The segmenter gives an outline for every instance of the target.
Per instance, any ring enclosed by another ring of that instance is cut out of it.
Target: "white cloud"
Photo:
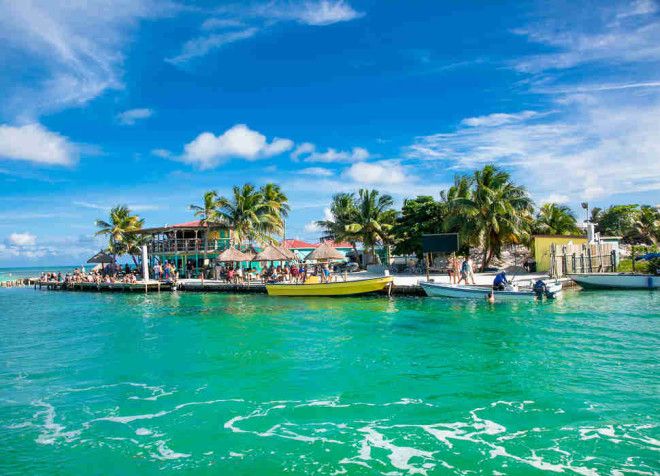
[[[318,176],[328,177],[334,175],[333,171],[329,169],[321,167],[308,167],[297,171],[297,174],[303,175]]]
[[[292,159],[297,160],[301,159],[306,162],[332,163],[343,162],[354,162],[369,159],[371,156],[367,149],[360,147],[355,147],[348,151],[344,151],[333,148],[329,148],[324,152],[317,151],[315,145],[310,143],[302,143],[291,155]]]
[[[595,11],[577,6],[569,11],[545,11],[544,20],[513,32],[523,36],[532,42],[542,44],[554,51],[547,53],[529,56],[515,62],[515,66],[518,70],[526,72],[537,72],[566,69],[589,63],[600,63],[618,65],[625,63],[643,62],[658,63],[660,56],[660,20],[656,14],[657,6],[647,0],[633,3],[615,4],[603,3],[603,7]]]
[[[322,231],[322,227],[318,226],[316,222],[315,221],[311,221],[307,223],[306,223],[304,227],[304,231],[310,233],[314,233]]]
[[[32,246],[36,245],[36,236],[28,232],[22,233],[14,233],[10,234],[9,239],[10,244],[18,246]]]
[[[3,43],[0,53],[0,66],[4,66],[2,74],[15,74],[17,78],[24,78],[28,75],[34,81],[29,85],[24,81],[15,81],[16,85],[5,91],[2,107],[14,115],[32,120],[41,113],[84,104],[110,89],[122,88],[123,51],[130,40],[130,34],[139,20],[167,13],[176,9],[169,2],[157,3],[152,0],[97,0],[66,2],[55,2],[48,0],[2,2],[2,13],[0,17],[0,39]]]
[[[266,17],[276,18],[284,20],[293,20],[305,24],[315,26],[322,26],[354,20],[363,16],[363,14],[355,10],[346,2],[342,0],[322,0],[318,1],[307,1],[303,3],[295,4],[281,4],[274,7],[270,5],[262,9],[263,15]]]
[[[483,126],[488,127],[492,127],[514,122],[517,122],[531,118],[539,114],[534,111],[521,111],[523,112],[510,114],[504,113],[495,113],[483,116],[467,118],[462,120],[461,124],[468,126],[475,127]]]
[[[241,158],[247,160],[255,160],[278,155],[291,149],[294,144],[290,139],[275,138],[269,143],[264,135],[243,124],[237,124],[220,135],[216,136],[210,132],[201,133],[192,141],[184,146],[184,153],[180,159],[185,162],[192,164],[202,169],[208,169],[216,166],[224,160],[231,158]]]
[[[78,153],[77,147],[72,144],[67,138],[57,133],[48,130],[39,124],[35,123],[21,126],[0,125],[0,159],[18,160],[51,165],[71,165],[76,161]]]
[[[177,65],[188,62],[192,59],[204,56],[212,51],[220,48],[225,45],[253,37],[258,32],[258,28],[250,27],[241,30],[210,34],[191,39],[184,44],[180,53],[175,56],[166,59],[167,62]]]
[[[154,114],[153,110],[148,108],[138,108],[134,109],[128,110],[117,115],[117,119],[120,124],[125,125],[135,125],[136,121],[149,118]]]
[[[409,181],[410,177],[407,176],[403,167],[398,163],[394,161],[382,161],[373,163],[363,162],[359,162],[352,165],[344,171],[343,176],[361,185],[384,185],[400,184]]]
[[[408,157],[436,163],[440,166],[466,171],[491,163],[511,169],[516,179],[527,185],[531,191],[542,197],[553,195],[561,201],[598,198],[617,193],[660,190],[660,170],[657,165],[660,154],[660,136],[657,132],[660,121],[660,98],[647,98],[635,104],[629,103],[630,99],[592,97],[575,98],[568,104],[564,114],[544,121],[524,121],[493,127],[467,127],[451,132],[419,137],[408,150]]]
[[[237,4],[219,8],[216,13],[222,13],[225,17],[219,18],[215,15],[205,19],[200,28],[200,34],[184,43],[180,53],[165,60],[175,65],[182,65],[193,59],[202,57],[226,45],[254,37],[260,32],[282,22],[294,22],[311,26],[325,26],[341,22],[351,21],[361,17],[363,13],[356,11],[345,0],[309,0],[303,2],[271,1],[254,5]]]
[[[151,154],[158,157],[163,158],[172,158],[173,156],[172,152],[166,149],[158,148],[156,149],[151,150]]]
[[[315,150],[315,145],[311,143],[307,142],[306,142],[297,146],[295,150],[292,152],[291,157],[292,159],[297,160],[302,155],[308,154],[314,152]]]

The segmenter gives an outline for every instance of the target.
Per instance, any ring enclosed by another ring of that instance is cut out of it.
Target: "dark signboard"
[[[422,247],[424,253],[452,253],[459,250],[459,238],[457,233],[447,233],[445,234],[434,234],[422,235]]]

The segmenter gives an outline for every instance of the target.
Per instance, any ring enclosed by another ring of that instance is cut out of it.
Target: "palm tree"
[[[386,194],[381,195],[377,190],[360,189],[358,195],[355,205],[356,212],[353,218],[353,222],[346,225],[346,231],[352,234],[362,242],[366,248],[371,249],[371,253],[375,258],[375,245],[380,244],[387,246],[391,243],[391,231],[396,222],[396,212],[392,207],[394,202],[391,196]]]
[[[577,225],[576,217],[569,207],[552,203],[546,203],[540,209],[535,220],[534,225],[535,232],[544,234],[563,235],[580,234],[581,232]]]
[[[281,228],[283,236],[285,232],[285,219],[288,215],[290,208],[288,201],[288,197],[282,191],[279,185],[272,183],[268,183],[261,187],[260,192],[263,196],[268,208],[267,212],[271,217],[276,219],[275,228]]]
[[[459,197],[452,200],[452,204],[455,216],[463,216],[463,227],[468,233],[473,234],[483,248],[482,271],[486,268],[494,256],[500,256],[503,245],[509,243],[518,243],[528,235],[533,211],[533,204],[524,187],[513,184],[508,173],[500,170],[492,165],[487,165],[481,170],[475,172],[473,178],[473,189],[469,197]]]
[[[194,212],[194,216],[200,218],[200,224],[206,227],[205,235],[204,252],[205,258],[208,253],[208,241],[210,230],[210,225],[218,222],[217,204],[218,196],[216,191],[207,191],[203,197],[203,205],[197,205],[191,204],[188,208]]]
[[[137,215],[133,215],[128,207],[124,205],[120,205],[110,209],[109,221],[98,219],[95,223],[99,229],[95,234],[108,236],[108,251],[113,254],[116,260],[117,255],[121,255],[127,253],[131,253],[136,264],[135,256],[131,252],[135,249],[131,247],[130,243],[135,243],[137,234],[144,224],[144,220],[139,218]]]
[[[323,229],[325,233],[322,239],[330,239],[336,242],[350,242],[357,258],[357,241],[359,241],[356,235],[348,230],[348,226],[356,221],[357,210],[355,193],[338,193],[333,196],[330,208],[330,212],[332,219],[316,221],[316,225]]]
[[[272,208],[265,200],[263,193],[250,184],[246,184],[241,187],[233,186],[231,197],[218,197],[217,202],[216,212],[219,219],[233,230],[232,244],[240,246],[246,241],[257,241],[263,243],[271,243],[275,241],[270,234],[277,230],[281,230],[279,216],[274,216]]]
[[[640,207],[640,209],[633,224],[633,233],[639,241],[655,245],[658,243],[660,236],[660,211],[655,207],[644,205]]]

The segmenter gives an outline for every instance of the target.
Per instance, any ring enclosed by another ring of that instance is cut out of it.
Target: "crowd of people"
[[[262,268],[260,271],[251,267],[243,268],[239,266],[236,267],[222,263],[216,263],[212,271],[212,278],[217,280],[235,284],[244,284],[253,282],[270,284],[283,282],[295,284],[303,284],[312,276],[318,277],[318,281],[322,283],[328,283],[336,280],[337,276],[332,271],[327,264],[310,265],[302,263],[289,265],[287,264],[276,266],[272,265]]]
[[[84,267],[76,268],[71,272],[64,273],[60,272],[55,273],[51,272],[42,273],[39,280],[44,283],[51,283],[55,282],[69,284],[85,283],[106,284],[122,283],[129,284],[134,284],[143,277],[137,268],[132,268],[127,264],[123,266],[116,263],[110,263],[102,267],[95,268],[88,273]]]

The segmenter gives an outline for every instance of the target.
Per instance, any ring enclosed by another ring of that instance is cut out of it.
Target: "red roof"
[[[288,248],[293,248],[297,249],[304,248],[311,248],[311,249],[315,248],[319,246],[319,244],[312,244],[301,240],[293,239],[288,239],[284,241],[284,246]]]
[[[167,227],[176,228],[189,228],[200,227],[201,225],[201,220],[194,220],[196,221],[192,221],[178,224],[170,225]]]

